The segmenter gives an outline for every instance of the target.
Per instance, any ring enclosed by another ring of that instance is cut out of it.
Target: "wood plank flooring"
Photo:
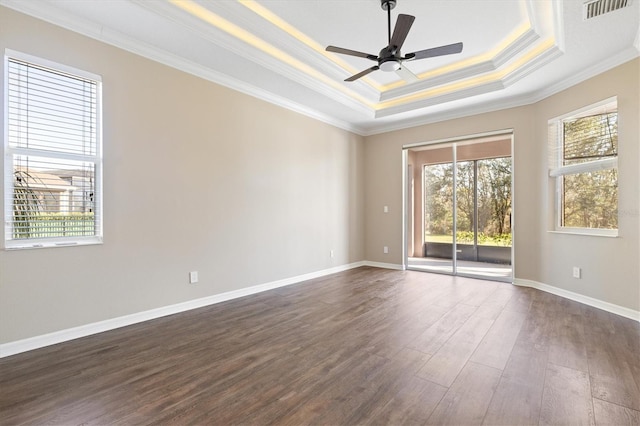
[[[409,271],[394,271],[364,267],[219,304],[0,359],[0,424],[190,424],[297,425],[414,424],[499,425],[541,424],[640,425],[640,325],[634,321],[532,289],[507,284]]]

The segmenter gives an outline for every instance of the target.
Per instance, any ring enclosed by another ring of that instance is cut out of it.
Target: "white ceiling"
[[[387,43],[387,16],[380,6],[380,0],[168,0],[0,0],[0,4],[48,21],[241,91],[364,135],[534,102],[592,76],[639,56],[640,46],[640,0],[629,0],[630,6],[589,20],[583,19],[583,0],[400,0],[392,13],[392,26],[399,12],[417,17],[403,48],[403,53],[459,42],[464,42],[464,51],[460,54],[407,62],[404,66],[418,76],[417,81],[407,82],[395,73],[376,71],[355,82],[343,82],[345,78],[376,64],[366,59],[325,52],[324,47],[333,45],[376,55]]]

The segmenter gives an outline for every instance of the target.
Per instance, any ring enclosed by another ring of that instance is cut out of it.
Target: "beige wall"
[[[532,105],[504,110],[367,137],[365,145],[366,185],[366,258],[371,261],[401,264],[402,227],[401,223],[402,185],[401,151],[404,144],[425,142],[511,128],[514,132],[514,225],[515,277],[557,287],[635,310],[640,309],[640,252],[639,245],[640,201],[638,195],[639,182],[640,108],[640,59],[636,59],[537,103]],[[618,95],[619,119],[619,238],[567,235],[547,232],[553,227],[552,189],[548,176],[547,153],[547,123],[549,119],[607,98]],[[572,266],[582,267],[583,278],[578,280],[571,277]],[[390,214],[382,214],[382,205],[390,205]],[[390,247],[389,254],[383,254],[382,249],[385,245]]]
[[[81,325],[364,260],[363,209],[363,138],[317,121],[73,33],[0,7],[0,48],[21,51],[101,75],[103,79],[104,131],[104,245],[16,251],[0,250],[0,344]],[[199,270],[200,284],[188,285],[188,271]]]
[[[553,184],[548,180],[542,206],[542,214],[549,212],[545,217],[546,229],[542,229],[540,249],[544,256],[538,280],[575,292],[640,311],[640,198],[639,194],[640,182],[640,85],[640,59],[637,59],[537,103],[534,110],[536,133],[541,141],[547,131],[546,121],[562,114],[616,95],[618,102],[618,127],[619,153],[618,157],[619,199],[619,238],[611,238],[555,234],[543,231],[552,228]],[[582,267],[583,279],[577,280],[571,277],[571,266]],[[547,171],[540,168],[539,173]]]

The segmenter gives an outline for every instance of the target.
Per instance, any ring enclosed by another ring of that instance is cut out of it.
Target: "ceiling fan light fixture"
[[[379,69],[385,72],[393,72],[398,70],[401,66],[400,62],[396,60],[392,59],[381,63],[380,62]]]

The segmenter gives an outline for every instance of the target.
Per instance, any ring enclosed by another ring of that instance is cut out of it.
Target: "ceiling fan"
[[[408,61],[459,53],[462,51],[463,46],[462,42],[442,46],[409,53],[403,57],[400,50],[416,17],[399,13],[392,36],[391,31],[391,10],[396,6],[397,0],[381,0],[381,5],[382,9],[387,11],[388,25],[388,36],[389,44],[380,51],[378,56],[348,49],[332,46],[327,46],[326,51],[364,58],[377,62],[378,64],[344,80],[347,81],[354,81],[374,71],[379,70],[387,72],[396,71],[400,76],[410,81],[417,81],[418,79],[414,74],[402,67],[403,62]]]

